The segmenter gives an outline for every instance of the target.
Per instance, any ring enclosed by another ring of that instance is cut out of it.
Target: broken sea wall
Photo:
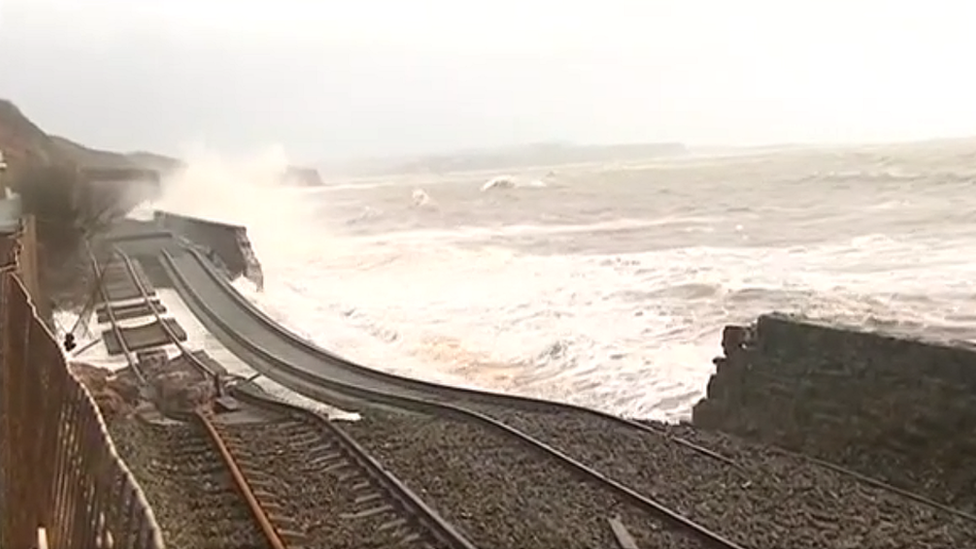
[[[976,345],[967,342],[930,340],[845,327],[778,314],[764,315],[752,326],[727,326],[723,335],[724,356],[714,360],[717,369],[709,381],[707,396],[694,407],[693,421],[696,426],[728,432],[772,444],[844,465],[860,472],[960,507],[976,508],[976,418]]]
[[[219,257],[231,278],[242,276],[252,281],[259,289],[263,288],[263,273],[261,265],[248,238],[246,227],[242,226],[207,220],[157,210],[154,214],[157,225],[175,234],[212,251]]]

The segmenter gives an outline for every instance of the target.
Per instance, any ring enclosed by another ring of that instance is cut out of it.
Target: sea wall
[[[242,226],[201,219],[162,211],[155,211],[155,222],[163,228],[196,244],[213,251],[222,262],[231,278],[243,276],[252,281],[259,288],[263,288],[263,271],[249,240],[246,227]]]
[[[322,178],[317,169],[304,167],[292,166],[287,166],[284,176],[284,181],[288,186],[307,187],[319,187],[324,185]]]
[[[963,342],[925,340],[902,335],[873,332],[772,313],[761,317],[751,326],[726,326],[722,343],[724,356],[714,360],[717,367],[708,384],[707,396],[694,407],[693,423],[702,428],[719,430],[762,441],[850,467],[855,470],[957,506],[976,510],[976,421],[976,345]]]

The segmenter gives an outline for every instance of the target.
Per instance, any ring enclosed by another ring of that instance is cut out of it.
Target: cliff
[[[0,99],[0,148],[9,167],[2,183],[21,194],[24,212],[33,214],[37,222],[38,256],[42,291],[50,297],[69,306],[86,276],[86,262],[81,254],[83,237],[106,226],[110,218],[123,212],[159,191],[160,173],[151,167],[142,164],[143,157],[88,148],[65,138],[47,134],[9,100]]]
[[[63,137],[48,134],[35,124],[11,101],[0,98],[0,150],[3,150],[13,179],[26,168],[49,167],[54,166],[90,170],[96,174],[110,174],[115,170],[147,174],[151,172],[153,177],[178,169],[182,165],[178,160],[160,155],[142,152],[124,153],[106,151],[90,148]],[[116,174],[108,176],[118,178]]]
[[[876,332],[779,314],[762,315],[752,326],[728,326],[723,335],[724,356],[714,360],[717,368],[708,385],[706,397],[693,408],[694,425],[752,438],[839,464],[960,508],[976,511],[976,469],[971,466],[976,457],[976,345],[966,342],[930,340],[899,334]]]

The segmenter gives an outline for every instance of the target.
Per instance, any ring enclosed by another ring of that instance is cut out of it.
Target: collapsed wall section
[[[964,342],[930,341],[899,335],[871,332],[779,314],[764,315],[752,326],[727,326],[723,335],[724,356],[714,360],[717,370],[708,383],[707,396],[694,407],[693,421],[696,426],[733,433],[829,460],[948,503],[976,509],[976,422],[976,345]]]
[[[219,258],[231,279],[242,276],[253,282],[259,289],[263,288],[263,273],[261,265],[248,238],[246,227],[202,219],[161,211],[155,211],[155,222],[163,228],[211,251]]]

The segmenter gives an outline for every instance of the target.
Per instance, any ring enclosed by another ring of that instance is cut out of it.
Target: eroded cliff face
[[[976,345],[963,342],[937,341],[834,325],[785,315],[762,315],[753,326],[727,326],[722,340],[724,356],[715,360],[717,370],[708,383],[707,397],[694,406],[693,421],[697,426],[745,436],[835,462],[941,501],[976,510],[976,401]]]

